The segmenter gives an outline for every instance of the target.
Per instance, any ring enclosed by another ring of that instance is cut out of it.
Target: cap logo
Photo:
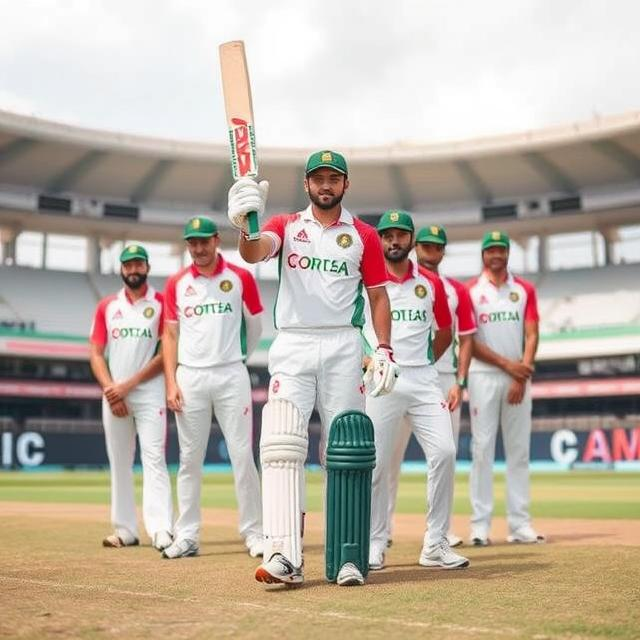
[[[353,243],[353,239],[350,235],[346,233],[341,233],[343,234],[338,235],[336,239],[338,246],[345,249],[350,247]]]
[[[224,292],[230,292],[233,287],[233,283],[229,280],[224,280],[220,282],[220,289]]]
[[[146,318],[151,318],[153,317],[155,312],[153,308],[151,307],[146,307],[143,312],[143,316]]]
[[[518,293],[514,291],[512,291],[511,293],[510,291],[509,298],[510,300],[515,303],[518,302],[520,297]]]
[[[332,154],[329,152],[323,152],[321,156],[321,161],[324,162],[332,162],[333,160]]]
[[[192,220],[191,225],[192,229],[196,230],[200,228],[201,222],[199,218],[196,218]]]
[[[421,299],[426,297],[427,296],[427,292],[426,288],[422,285],[416,285],[415,289],[414,290],[416,296]]]
[[[399,219],[399,213],[395,211],[394,211],[390,213],[389,218],[391,222],[397,222]]]
[[[435,226],[431,226],[430,229],[431,234],[436,236],[439,235],[440,230],[439,227]]]
[[[139,248],[137,245],[132,245],[128,247],[128,251],[131,253],[136,252],[140,249]]]
[[[492,240],[499,241],[497,240],[501,240],[501,233],[498,231],[493,231],[491,235]]]

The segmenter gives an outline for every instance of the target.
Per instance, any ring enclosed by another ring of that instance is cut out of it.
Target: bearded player
[[[390,345],[390,308],[385,286],[387,277],[380,241],[374,229],[354,217],[340,204],[349,186],[347,165],[343,155],[330,151],[321,151],[310,155],[305,168],[304,188],[311,202],[304,211],[271,217],[264,226],[260,240],[249,241],[246,235],[246,214],[251,211],[264,212],[268,184],[241,178],[229,191],[229,219],[241,231],[239,249],[244,260],[253,263],[278,257],[281,275],[274,317],[279,331],[269,353],[270,386],[268,402],[263,413],[261,447],[265,547],[264,562],[255,573],[258,582],[295,584],[303,581],[302,541],[304,489],[304,462],[307,455],[309,418],[315,404],[321,417],[320,459],[324,461],[328,429],[338,414],[345,411],[360,412],[364,409],[364,390],[361,378],[362,348],[360,330],[362,326],[365,289],[372,311],[372,332],[377,348],[373,358],[375,393],[386,393],[393,387],[397,370]],[[339,569],[336,580],[339,585],[363,584],[368,567],[347,560]]]
[[[159,351],[159,342],[163,329],[163,297],[146,283],[149,271],[148,254],[141,245],[129,245],[120,254],[121,271],[124,287],[116,294],[102,299],[96,309],[90,339],[90,362],[92,370],[103,391],[102,412],[111,479],[111,519],[114,532],[103,540],[103,547],[119,548],[138,545],[139,539],[135,502],[133,466],[137,434],[140,444],[140,454],[143,470],[143,522],[154,547],[161,552],[172,543],[172,503],[170,483],[165,457],[165,448],[167,431],[162,357]]]
[[[390,210],[383,215],[377,227],[382,241],[385,259],[391,282],[387,287],[391,305],[392,327],[392,342],[401,374],[392,394],[382,397],[367,397],[366,411],[373,422],[376,442],[376,465],[373,474],[371,539],[369,565],[372,570],[383,569],[388,536],[387,522],[392,464],[399,440],[404,440],[404,418],[408,421],[428,461],[428,498],[427,529],[418,563],[423,566],[449,569],[467,567],[470,561],[451,550],[447,540],[452,504],[456,453],[449,409],[438,382],[438,373],[428,357],[431,336],[433,331],[433,360],[437,361],[451,343],[451,317],[443,284],[438,276],[429,271],[419,271],[408,255],[413,247],[414,227],[411,216],[404,211]],[[371,337],[368,323],[365,327],[365,338]]]

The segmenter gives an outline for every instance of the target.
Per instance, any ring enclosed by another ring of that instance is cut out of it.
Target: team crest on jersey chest
[[[347,233],[342,233],[337,236],[336,242],[340,248],[346,249],[353,245],[353,239],[351,235]]]
[[[511,291],[509,294],[509,299],[510,301],[515,303],[519,301],[520,297],[517,291]]]
[[[421,299],[425,298],[427,295],[427,291],[426,287],[420,284],[419,284],[414,287],[414,292],[417,297]]]
[[[226,280],[221,281],[219,286],[222,291],[226,293],[227,292],[231,291],[233,287],[232,281],[224,279]]]
[[[143,316],[148,319],[153,317],[155,313],[155,310],[151,307],[146,307],[143,312]]]

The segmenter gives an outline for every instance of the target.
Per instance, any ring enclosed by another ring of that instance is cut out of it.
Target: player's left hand
[[[265,208],[269,185],[268,181],[262,181],[258,184],[253,178],[247,177],[243,177],[236,181],[229,190],[228,197],[228,218],[233,226],[242,231],[247,232],[248,223],[246,215],[250,212],[257,212],[259,217],[263,215]]]
[[[104,394],[111,405],[119,401],[123,401],[131,390],[126,383],[114,383],[104,388]]]
[[[517,379],[513,379],[508,391],[507,400],[509,404],[513,405],[517,405],[521,403],[524,397],[525,392],[526,388],[526,382]]]
[[[370,364],[363,378],[364,384],[370,389],[369,396],[374,397],[390,393],[392,391],[399,374],[399,367],[395,362],[393,358],[393,349],[388,345],[379,345],[373,355]]]
[[[458,384],[454,384],[449,390],[447,399],[448,407],[451,412],[455,411],[461,403],[462,399],[462,388]]]

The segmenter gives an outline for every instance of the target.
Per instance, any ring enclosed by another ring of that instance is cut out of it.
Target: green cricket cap
[[[307,175],[319,168],[331,168],[345,175],[348,174],[346,159],[340,154],[336,152],[328,150],[324,150],[316,152],[309,156],[306,164],[305,173]]]
[[[445,230],[442,226],[432,225],[420,229],[417,234],[416,239],[416,243],[429,243],[443,245],[447,245],[447,238]]]
[[[190,219],[184,227],[183,237],[185,240],[191,238],[205,238],[217,235],[218,231],[216,224],[209,218],[201,216],[197,216]]]
[[[394,228],[404,230],[413,233],[414,231],[414,224],[410,214],[405,211],[393,209],[385,212],[380,219],[376,228],[379,233],[385,230]]]
[[[131,260],[138,259],[143,260],[148,262],[148,254],[144,247],[140,245],[132,244],[124,248],[120,255],[120,262],[124,263]]]
[[[482,241],[481,250],[483,251],[488,248],[495,246],[503,247],[509,249],[510,245],[510,240],[507,234],[503,232],[499,231],[488,231],[484,236]]]

